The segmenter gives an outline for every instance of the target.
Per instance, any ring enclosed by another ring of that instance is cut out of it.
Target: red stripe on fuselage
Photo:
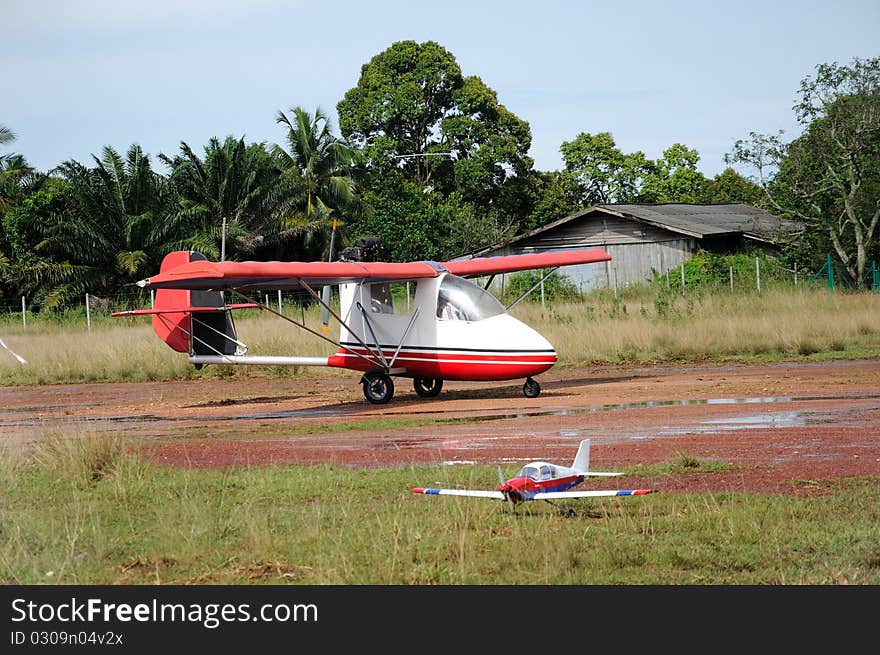
[[[555,351],[544,353],[529,351],[518,352],[481,350],[472,352],[450,349],[445,351],[410,349],[401,349],[396,358],[393,350],[383,349],[383,354],[389,365],[394,358],[394,368],[406,368],[406,375],[414,377],[436,378],[448,380],[471,380],[486,381],[515,379],[536,375],[550,369],[558,361]],[[342,348],[329,358],[328,365],[337,367],[365,371],[377,366],[359,355],[375,360],[374,356],[363,348]]]
[[[537,481],[527,477],[515,478],[508,481],[501,487],[507,487],[509,492],[514,495],[519,500],[525,500],[530,498],[539,492],[559,492],[566,491],[579,484],[584,479],[580,476],[576,475]]]

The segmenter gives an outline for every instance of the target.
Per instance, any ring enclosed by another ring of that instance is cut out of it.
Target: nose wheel
[[[539,383],[530,377],[526,379],[526,380],[523,386],[523,392],[526,397],[531,398],[535,398],[539,396],[541,391],[541,387]]]
[[[394,384],[392,379],[389,375],[382,371],[371,371],[364,374],[361,380],[365,398],[371,403],[376,404],[384,404],[388,402],[392,399],[394,392]]]

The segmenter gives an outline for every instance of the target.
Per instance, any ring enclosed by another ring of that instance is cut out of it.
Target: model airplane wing
[[[430,495],[451,495],[490,498],[493,499],[504,500],[506,496],[500,491],[478,490],[446,489],[431,488],[413,488],[411,492]]]
[[[201,290],[239,288],[260,289],[287,289],[301,287],[305,284],[316,286],[355,282],[374,282],[417,279],[435,277],[446,271],[459,276],[487,275],[533,269],[607,261],[611,257],[602,249],[587,249],[473,259],[441,263],[427,261],[415,262],[256,262],[252,261],[238,262],[231,261],[213,262],[202,259],[187,262],[137,282],[139,287]]]
[[[627,496],[642,495],[652,493],[652,490],[646,489],[637,489],[635,490],[590,490],[557,492],[539,492],[533,495],[533,500],[546,500],[580,498],[591,497],[614,496]]]

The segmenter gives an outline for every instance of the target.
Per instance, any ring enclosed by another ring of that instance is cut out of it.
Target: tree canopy
[[[752,132],[748,138],[737,140],[727,158],[729,162],[748,166],[755,169],[767,203],[777,212],[801,221],[805,238],[813,242],[812,231],[818,230],[836,254],[852,283],[860,287],[866,283],[866,268],[870,256],[878,251],[878,221],[880,217],[880,58],[862,60],[857,58],[848,65],[822,64],[817,66],[815,75],[803,79],[794,109],[797,120],[805,128],[801,136],[786,142],[783,133],[768,135]]]
[[[533,139],[529,123],[509,110],[488,82],[462,70],[453,54],[435,41],[396,41],[362,65],[357,81],[338,102],[339,134],[334,133],[327,113],[295,104],[273,114],[281,144],[248,143],[243,136],[212,137],[201,148],[181,141],[177,153],[156,155],[166,171],[155,171],[150,158],[135,142],[123,156],[107,145],[86,164],[69,159],[52,171],[36,172],[21,154],[6,151],[16,136],[10,127],[0,126],[0,291],[30,295],[54,307],[75,304],[84,292],[109,295],[134,279],[156,270],[167,251],[186,248],[199,250],[212,259],[267,259],[310,260],[326,258],[330,226],[338,223],[336,252],[363,236],[380,236],[383,258],[397,261],[454,258],[600,203],[745,202],[784,212],[818,227],[854,279],[863,279],[866,258],[877,252],[878,189],[877,140],[877,60],[856,61],[852,66],[823,65],[803,84],[796,110],[805,134],[791,142],[758,135],[737,143],[729,162],[758,166],[758,184],[730,167],[710,179],[699,172],[700,152],[682,143],[673,143],[655,160],[640,150],[625,153],[608,130],[581,131],[559,145],[564,164],[560,170],[537,171],[529,154]],[[804,245],[814,254],[825,246],[806,228]]]

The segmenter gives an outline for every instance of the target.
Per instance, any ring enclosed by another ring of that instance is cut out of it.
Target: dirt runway
[[[592,439],[592,468],[602,470],[691,459],[733,464],[728,471],[620,480],[619,485],[648,485],[661,491],[739,491],[821,495],[834,478],[880,475],[880,361],[838,361],[754,365],[557,367],[539,378],[544,390],[537,399],[524,398],[520,382],[486,383],[447,383],[439,397],[430,400],[416,397],[407,379],[398,379],[396,395],[389,405],[373,406],[362,398],[356,374],[290,378],[202,379],[153,383],[83,384],[0,388],[0,445],[24,450],[49,434],[63,432],[122,431],[146,456],[168,465],[201,467],[296,462],[362,467],[384,467],[430,464],[499,463],[511,473],[520,463],[537,458],[568,464],[582,438]]]

